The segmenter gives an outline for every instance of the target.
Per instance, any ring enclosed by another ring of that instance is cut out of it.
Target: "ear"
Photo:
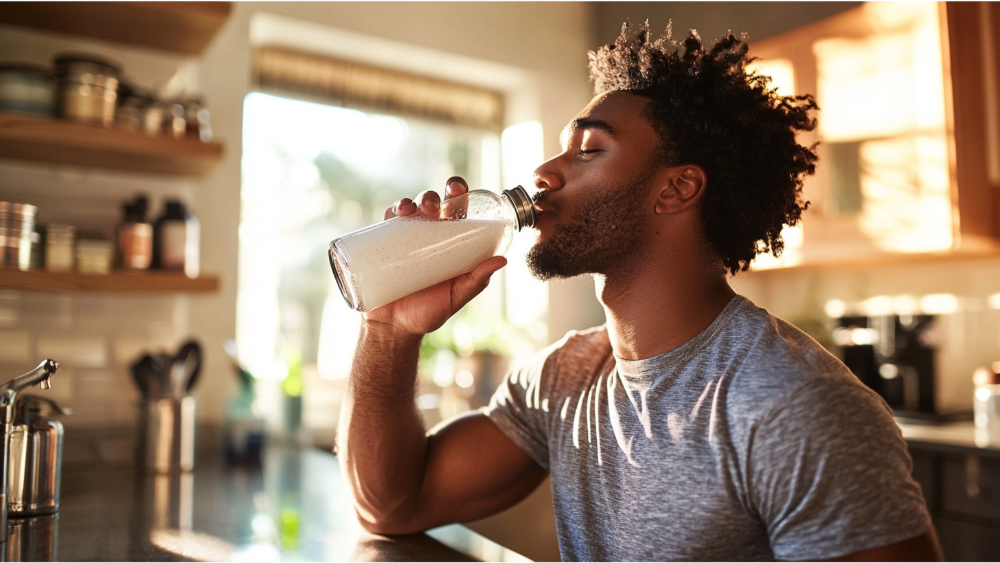
[[[707,183],[707,177],[703,169],[696,165],[682,165],[665,169],[660,188],[657,197],[654,209],[657,214],[675,214],[687,210],[696,204],[704,194]]]

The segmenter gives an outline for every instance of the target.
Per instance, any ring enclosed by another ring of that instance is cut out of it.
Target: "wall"
[[[704,40],[713,40],[729,31],[737,35],[745,31],[752,42],[837,13],[858,5],[859,2],[613,2],[600,2],[597,6],[594,31],[599,44],[612,42],[619,36],[623,21],[629,20],[636,27],[648,18],[652,32],[659,33],[665,29],[669,21],[674,21],[674,36],[682,40],[690,29],[697,29]]]

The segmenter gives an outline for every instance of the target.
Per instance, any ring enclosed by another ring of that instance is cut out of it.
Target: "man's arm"
[[[906,561],[912,563],[940,563],[944,561],[944,557],[941,553],[941,547],[938,543],[937,536],[932,528],[919,536],[881,547],[847,555],[833,559],[815,559],[811,561],[800,561],[795,563],[895,563],[899,561]],[[780,561],[777,563],[794,563],[789,561]]]
[[[529,494],[545,478],[545,471],[480,412],[451,420],[426,436],[414,400],[416,367],[420,338],[396,333],[392,326],[364,322],[341,415],[339,454],[343,471],[353,492],[356,508],[363,527],[372,532],[390,534],[415,533],[438,525],[477,519],[511,506]]]
[[[446,523],[472,520],[497,512],[524,498],[543,480],[546,472],[481,413],[453,419],[426,435],[414,399],[419,349],[422,336],[436,329],[487,286],[490,276],[507,262],[501,257],[492,257],[468,273],[365,313],[355,357],[342,409],[338,435],[339,455],[343,472],[349,484],[362,525],[371,532],[393,534],[413,533]],[[435,192],[423,192],[416,201],[400,200],[385,216],[417,214],[436,215],[441,203]],[[447,184],[448,195],[456,196],[469,190],[461,178],[451,178]]]

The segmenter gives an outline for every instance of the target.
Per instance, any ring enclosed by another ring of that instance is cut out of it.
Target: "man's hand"
[[[483,262],[470,272],[422,290],[365,313],[364,317],[367,321],[391,326],[395,330],[407,335],[421,335],[434,331],[472,299],[486,288],[492,275],[506,264],[506,258],[495,256]],[[385,214],[386,220],[396,217],[437,217],[453,214],[458,210],[448,208],[446,202],[442,211],[442,201],[436,192],[428,190],[420,193],[414,200],[407,198],[397,201]],[[445,200],[468,192],[468,186],[464,179],[452,176],[446,183]]]

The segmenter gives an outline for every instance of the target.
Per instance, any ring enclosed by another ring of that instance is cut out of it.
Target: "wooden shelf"
[[[78,291],[89,292],[169,293],[179,292],[186,293],[208,293],[217,291],[219,286],[219,278],[214,276],[202,276],[198,278],[189,278],[180,273],[154,272],[131,273],[115,272],[106,275],[94,274],[84,274],[72,272],[62,273],[39,271],[0,270],[0,289],[60,292]]]
[[[115,42],[167,50],[188,54],[199,54],[205,49],[229,16],[233,5],[229,2],[0,2],[0,23],[5,23],[97,38]]]
[[[150,136],[125,130],[111,129],[51,119],[39,118],[0,112],[0,157],[72,164],[178,175],[199,175],[204,173],[222,157],[224,147],[218,142],[203,143],[195,139],[178,140],[164,136]]]

